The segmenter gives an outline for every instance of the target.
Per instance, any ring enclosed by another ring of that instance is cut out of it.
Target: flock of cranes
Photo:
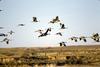
[[[4,37],[5,38],[1,41],[0,42],[6,42],[4,43],[9,44],[9,41],[12,41],[7,37],[13,34],[14,32],[12,30],[6,33],[7,34],[3,33],[0,33],[0,37]]]
[[[76,42],[78,42],[78,40],[82,41],[83,40],[85,42],[87,42],[87,38],[91,38],[92,39],[96,42],[99,42],[100,41],[100,37],[98,33],[93,33],[95,34],[91,34],[93,35],[89,37],[82,36],[78,37],[73,37],[69,38],[73,41],[74,40]]]
[[[87,42],[87,38],[91,38],[92,39],[96,42],[100,42],[100,37],[98,33],[93,33],[95,34],[92,34],[92,36],[88,37],[83,36],[77,37],[74,36],[67,39],[71,39],[70,40],[75,42],[82,41]],[[59,42],[60,46],[66,46],[66,43],[68,42],[60,42],[60,44]]]
[[[76,42],[81,41],[87,42],[87,38],[91,38],[92,39],[96,42],[100,42],[99,41],[100,38],[99,33],[96,33],[92,34],[92,35],[88,37],[84,36],[76,37],[75,36],[68,38],[69,40],[74,41]],[[54,18],[49,22],[47,22],[53,24],[58,23],[60,27],[60,29],[67,29],[67,28],[64,23],[63,24],[59,18],[59,16],[57,16]],[[37,36],[39,37],[37,38],[43,37],[49,35],[49,32],[51,32],[53,28],[50,27],[45,30],[40,29],[33,32],[37,32],[41,34]],[[0,37],[4,37],[5,38],[1,41],[0,42],[6,42],[4,43],[9,44],[9,41],[12,41],[7,37],[10,35],[14,34],[15,32],[11,30],[12,31],[7,32],[7,34],[4,33],[0,33]],[[38,17],[32,17],[32,22],[35,23],[36,23],[40,21],[36,18]],[[63,42],[63,41],[58,44],[61,46],[66,46],[66,43],[68,42]],[[62,32],[58,32],[54,34],[57,34],[55,35],[64,36],[62,35],[63,33]],[[18,26],[25,26],[25,24],[18,24]],[[4,29],[4,27],[0,27],[0,29]]]
[[[49,35],[49,31],[50,33],[53,28],[50,27],[45,30],[45,31],[41,29],[35,31],[35,32],[39,32],[41,34],[37,37],[41,37]],[[62,23],[60,23],[58,22],[60,22],[60,20],[58,16],[56,16],[56,17],[52,19],[49,23],[55,24],[53,23],[58,23],[60,24],[58,25],[60,25],[60,29],[66,29],[65,25]],[[33,17],[33,22],[39,22],[37,19],[37,17]],[[62,36],[62,33],[61,32],[57,32],[56,35],[58,35]]]
[[[78,37],[74,36],[69,38],[68,39],[75,42],[82,41],[87,42],[87,38],[91,38],[92,39],[96,42],[100,42],[100,38],[99,33],[96,33],[92,34],[92,35],[88,37],[86,36],[82,36]],[[60,29],[67,29],[67,28],[64,23],[61,23],[61,19],[60,21],[59,16],[56,16],[56,17],[52,19],[49,23],[53,24],[58,23],[59,23],[60,27]],[[15,32],[11,30],[12,31],[7,32],[6,34],[4,33],[0,33],[0,37],[4,37],[5,38],[1,41],[0,42],[6,42],[4,43],[9,44],[9,41],[12,41],[7,37],[13,34],[14,32],[15,34]],[[37,36],[40,37],[38,38],[43,37],[49,35],[49,32],[51,32],[53,28],[50,27],[45,30],[40,29],[35,31],[35,32],[39,32],[41,34]],[[32,19],[32,22],[36,23],[40,21],[36,18],[38,17],[32,17],[33,21]],[[63,42],[63,41],[58,44],[61,46],[66,46],[66,43],[68,42]],[[56,35],[64,36],[62,34],[62,32],[57,32]],[[18,24],[18,26],[25,26],[25,24]],[[4,29],[4,27],[0,27],[0,29]],[[0,9],[0,13],[2,11],[4,11]],[[0,1],[1,1],[2,0],[0,0]]]

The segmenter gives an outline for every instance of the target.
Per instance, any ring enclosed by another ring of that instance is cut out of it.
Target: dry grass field
[[[26,64],[30,65],[35,64],[41,64],[54,63],[58,65],[64,64],[75,65],[75,64],[78,65],[82,64],[85,65],[85,64],[88,65],[99,65],[100,67],[100,45],[92,45],[90,46],[75,46],[59,47],[35,47],[27,48],[23,47],[22,49],[22,47],[18,48],[0,48],[0,65],[11,65]]]

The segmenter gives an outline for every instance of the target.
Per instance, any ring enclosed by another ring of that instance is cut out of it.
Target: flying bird
[[[78,41],[78,37],[74,37],[74,36],[68,39],[71,39],[73,42],[73,39],[76,43]]]
[[[66,29],[65,25],[61,23],[60,24],[61,29]]]
[[[5,38],[1,41],[0,42],[6,42],[4,43],[9,44],[9,41],[11,41],[7,38]]]
[[[49,31],[51,31],[52,28],[48,28],[45,32],[38,36],[39,37],[47,36]]]
[[[79,38],[80,42],[82,39],[84,42],[88,42],[87,41],[85,36],[80,36]]]
[[[68,42],[61,42],[60,43],[59,42],[60,46],[66,46],[66,44],[64,44]]]
[[[33,21],[31,22],[38,22],[37,17],[33,17]]]
[[[60,17],[56,16],[55,20],[59,22],[60,22],[59,18]]]
[[[18,24],[18,26],[25,26],[25,24]]]
[[[100,37],[98,33],[94,33],[94,35],[93,33],[91,37],[94,41],[99,42],[100,42],[99,39]]]
[[[55,23],[60,22],[60,21],[58,16],[56,16],[53,20],[48,23]]]
[[[58,35],[62,36],[62,34],[63,33],[59,32],[55,34]]]

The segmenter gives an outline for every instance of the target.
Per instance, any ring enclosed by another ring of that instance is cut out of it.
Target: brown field
[[[75,46],[59,47],[38,47],[24,48],[26,47],[20,48],[22,47],[18,48],[0,48],[0,65],[16,65],[27,64],[25,65],[40,64],[38,65],[43,64],[49,64],[64,65],[66,64],[71,65],[96,65],[100,66],[100,45],[94,45],[90,46]]]

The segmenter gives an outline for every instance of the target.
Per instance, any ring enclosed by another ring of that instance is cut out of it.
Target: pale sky
[[[93,40],[89,39],[87,43],[82,42],[74,43],[76,42],[72,42],[67,38],[74,36],[82,36],[80,35],[90,36],[94,33],[100,32],[100,1],[98,0],[4,0],[0,1],[0,9],[4,11],[1,11],[0,14],[0,27],[4,27],[4,29],[0,29],[0,33],[6,33],[12,30],[16,33],[12,34],[14,35],[7,37],[11,39],[10,44],[8,45],[4,43],[0,43],[0,47],[42,47],[49,46],[47,47],[55,46],[59,46],[59,44],[58,43],[62,41],[67,41],[67,45],[88,44],[95,44],[95,42]],[[62,23],[64,23],[68,29],[64,30],[60,30],[59,24],[48,24],[48,22],[53,18],[57,16],[59,16],[60,19]],[[52,34],[45,37],[39,38],[38,39],[39,33],[33,32],[35,31],[42,28],[43,29],[48,29],[46,28],[51,27],[53,28],[50,34]],[[40,22],[38,23],[32,23],[32,17],[34,16],[38,18]],[[56,32],[58,32],[61,31],[63,35],[62,37],[58,35],[55,35]],[[26,25],[23,27],[18,27],[17,25],[19,24],[22,23]],[[0,37],[0,41],[1,40],[5,37]]]

